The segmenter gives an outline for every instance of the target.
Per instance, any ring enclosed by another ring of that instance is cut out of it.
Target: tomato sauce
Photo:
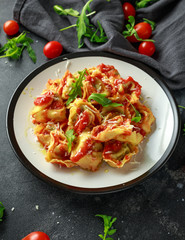
[[[60,101],[54,100],[51,105],[50,105],[48,109],[61,109],[63,107],[63,103]]]
[[[95,137],[101,132],[105,130],[107,126],[105,125],[100,125],[98,126],[93,129],[93,136]]]
[[[110,141],[107,143],[106,144],[104,148],[104,153],[103,153],[105,158],[109,158],[109,159],[111,158],[111,154],[115,153],[121,150],[122,146],[123,143],[119,141],[115,140],[116,141]]]
[[[58,92],[59,95],[62,95],[63,89],[67,82],[67,78],[69,77],[72,78],[73,76],[68,70],[65,75],[61,81]]]
[[[102,73],[104,73],[109,79],[112,75],[112,77],[117,77],[119,75],[118,71],[113,67],[115,66],[110,65],[106,65],[102,63],[103,64],[98,65],[97,68],[99,68]]]
[[[61,142],[59,146],[61,147],[59,147],[60,151],[55,154],[58,156],[63,160],[69,160],[70,159],[70,155],[69,154],[66,150],[66,145],[62,143]]]
[[[79,115],[75,124],[74,127],[75,132],[78,134],[82,133],[83,130],[88,126],[89,122],[89,115],[87,111],[85,111]]]
[[[77,162],[83,157],[86,155],[87,155],[91,153],[92,153],[92,149],[93,143],[92,139],[87,139],[84,143],[82,147],[77,152],[72,158],[71,156],[71,161],[73,162]]]
[[[125,83],[130,83],[126,88],[125,92],[128,94],[132,94],[130,93],[135,92],[136,96],[139,97],[141,93],[141,85],[137,82],[130,76],[125,80]],[[133,84],[135,85],[133,89],[130,88],[134,85]]]
[[[41,106],[46,105],[52,101],[54,96],[54,93],[51,91],[49,91],[45,93],[38,97],[34,100],[34,104],[37,106]]]

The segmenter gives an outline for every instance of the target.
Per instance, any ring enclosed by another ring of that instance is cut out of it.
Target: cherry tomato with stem
[[[135,17],[136,13],[136,11],[133,5],[128,2],[125,2],[122,6],[124,14],[124,17],[127,21],[128,19],[128,17],[131,16]]]
[[[6,34],[10,36],[17,34],[19,30],[19,26],[17,22],[13,20],[9,20],[5,22],[3,26],[3,29]]]
[[[36,231],[34,232],[33,232],[24,237],[22,240],[50,240],[49,236],[45,233],[44,232]]]
[[[63,51],[63,47],[60,42],[56,41],[51,41],[47,43],[44,47],[43,51],[45,56],[50,59],[55,58],[61,55],[62,51]]]
[[[134,26],[134,30],[135,29],[137,33],[139,38],[144,39],[142,40],[150,38],[152,34],[152,28],[150,24],[146,22],[142,22],[137,24]],[[127,40],[130,42],[139,42],[134,35],[130,35],[132,36],[127,37]]]
[[[153,42],[143,41],[144,42],[140,43],[138,50],[140,54],[143,54],[148,56],[152,56],[154,54],[155,50],[155,44]]]

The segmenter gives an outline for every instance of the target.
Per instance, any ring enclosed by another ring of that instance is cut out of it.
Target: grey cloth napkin
[[[153,32],[152,38],[155,40],[156,49],[156,53],[151,57],[139,54],[136,48],[123,37],[122,32],[126,23],[123,16],[122,5],[123,1],[117,0],[93,0],[90,4],[91,9],[96,11],[97,13],[91,17],[91,21],[96,25],[98,19],[100,22],[108,38],[108,42],[101,44],[91,43],[89,39],[85,39],[85,47],[79,49],[77,43],[77,37],[76,28],[73,28],[60,32],[59,29],[63,28],[76,23],[76,18],[71,16],[60,16],[54,12],[53,7],[56,4],[61,5],[65,8],[73,8],[81,12],[82,8],[87,1],[79,0],[17,0],[14,9],[14,19],[20,23],[30,31],[49,41],[54,40],[60,41],[67,53],[68,52],[77,52],[90,50],[95,51],[105,51],[131,58],[146,64],[154,69],[159,71],[170,88],[174,90],[185,88],[185,5],[183,0],[160,0],[145,8],[139,9],[137,11],[137,17],[142,18],[147,18],[156,22],[156,28]]]

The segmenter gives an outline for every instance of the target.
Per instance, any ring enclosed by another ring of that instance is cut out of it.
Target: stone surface
[[[103,233],[103,221],[94,215],[99,214],[105,214],[118,218],[114,225],[118,229],[113,238],[123,240],[146,240],[150,239],[155,240],[181,240],[185,238],[185,155],[178,159],[175,154],[184,148],[185,136],[181,136],[179,143],[174,153],[166,164],[156,173],[142,183],[130,189],[115,193],[103,195],[82,195],[55,188],[40,180],[30,173],[19,161],[15,155],[9,143],[6,131],[6,113],[11,96],[18,85],[28,74],[38,66],[47,61],[42,52],[43,47],[46,42],[33,34],[30,34],[34,40],[33,48],[35,49],[38,58],[36,64],[32,63],[25,51],[22,59],[17,62],[5,59],[0,59],[0,110],[1,108],[0,120],[0,200],[5,206],[5,212],[3,220],[0,224],[0,240],[19,240],[32,231],[43,231],[47,233],[52,240],[68,239],[69,240],[90,240],[99,239],[98,234]],[[12,19],[12,9],[16,0],[0,0],[0,44],[6,43],[6,37],[2,29],[3,23],[7,20]],[[185,103],[185,89],[174,93],[178,103],[181,104]],[[182,119],[185,123],[185,115],[182,111]]]

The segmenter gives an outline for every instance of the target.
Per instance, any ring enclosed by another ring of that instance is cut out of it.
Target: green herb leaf
[[[112,240],[114,239],[106,236],[110,235],[109,236],[113,235],[116,231],[116,229],[111,229],[111,228],[113,224],[117,219],[118,218],[113,218],[113,220],[111,216],[104,215],[98,214],[94,216],[102,217],[101,218],[103,219],[104,223],[104,235],[102,234],[97,235],[102,239],[105,240]]]
[[[89,6],[90,4],[93,0],[89,0],[84,6],[82,9],[81,13],[77,21],[77,30],[78,44],[78,48],[81,48],[82,47],[84,43],[83,44],[83,39],[82,39],[83,37],[86,33],[86,25],[89,25],[90,23],[88,18],[86,14],[87,9],[90,13],[91,11]]]
[[[80,16],[79,15],[79,12],[78,11],[71,8],[69,9],[64,9],[62,6],[58,5],[54,5],[54,7],[53,7],[55,12],[59,15],[67,15],[65,16],[70,15],[76,17]]]
[[[135,5],[136,9],[147,7],[147,6],[152,4],[153,3],[159,1],[157,0],[139,0],[141,1],[136,1]]]
[[[19,60],[21,56],[24,48],[26,48],[30,57],[35,64],[36,62],[36,57],[35,53],[30,44],[34,42],[33,41],[31,38],[26,37],[26,32],[22,32],[18,37],[15,37],[7,41],[7,43],[1,48],[0,49],[0,54],[4,54],[5,55],[1,55],[0,58],[8,57],[14,59]]]
[[[30,58],[31,58],[34,63],[36,63],[36,59],[37,61],[36,56],[36,55],[34,51],[29,42],[30,41],[27,41],[23,43],[23,46],[27,47],[26,48]]]
[[[66,131],[66,136],[68,143],[68,153],[70,153],[72,148],[72,143],[76,137],[75,137],[74,133],[74,129],[69,129],[71,130]]]
[[[4,207],[1,201],[0,204],[0,220],[1,222],[4,214],[5,207],[4,209]]]
[[[88,101],[93,100],[94,100],[100,104],[104,107],[113,106],[111,107],[123,106],[122,104],[118,103],[112,102],[110,99],[106,98],[106,94],[93,93],[89,96]]]
[[[137,123],[141,120],[141,114],[135,109],[133,105],[132,106],[135,112],[135,117],[134,117],[130,120],[133,121]]]
[[[77,96],[80,96],[81,98],[82,94],[81,90],[82,84],[82,82],[85,78],[85,73],[87,76],[87,70],[85,69],[82,71],[77,72],[79,73],[79,76],[76,80],[75,78],[75,83],[72,83],[72,88],[70,92],[69,93],[69,97],[66,103],[66,105],[68,105],[75,99],[76,99]]]
[[[146,22],[150,24],[153,32],[154,28],[155,30],[156,24],[154,21],[149,20],[145,18],[143,18],[144,22]]]
[[[178,105],[178,107],[185,109],[185,107],[181,105]]]
[[[90,36],[90,40],[91,42],[95,42],[99,43],[102,42],[106,42],[107,40],[107,36],[106,36],[104,31],[99,21],[97,21],[98,27],[94,32],[92,30],[92,34]],[[99,37],[97,33],[99,32],[99,34],[100,32]]]
[[[125,38],[129,37],[130,36],[134,35],[137,40],[139,41],[143,41],[156,42],[152,39],[143,39],[138,36],[137,32],[134,28],[135,24],[135,18],[132,16],[127,17],[129,18],[128,21],[130,23],[126,24],[126,26],[127,30],[123,31],[122,33]]]
[[[139,111],[136,110],[136,109],[130,101],[126,98],[127,101],[129,102],[135,113],[135,117],[134,117],[130,120],[133,121],[137,123],[141,120],[141,113],[140,115]]]
[[[74,15],[72,16],[78,17],[76,24],[71,25],[61,29],[59,30],[62,31],[69,29],[73,27],[76,27],[77,32],[78,44],[78,48],[81,48],[84,44],[84,37],[86,37],[90,38],[90,41],[93,42],[99,43],[103,43],[107,41],[107,37],[99,21],[97,21],[97,23],[98,27],[94,26],[90,21],[88,17],[96,13],[95,11],[92,12],[89,5],[94,0],[89,0],[84,6],[82,9],[81,14],[73,13],[75,10],[71,9],[62,9],[64,8],[56,4],[54,7],[55,12],[56,12],[60,15]]]

